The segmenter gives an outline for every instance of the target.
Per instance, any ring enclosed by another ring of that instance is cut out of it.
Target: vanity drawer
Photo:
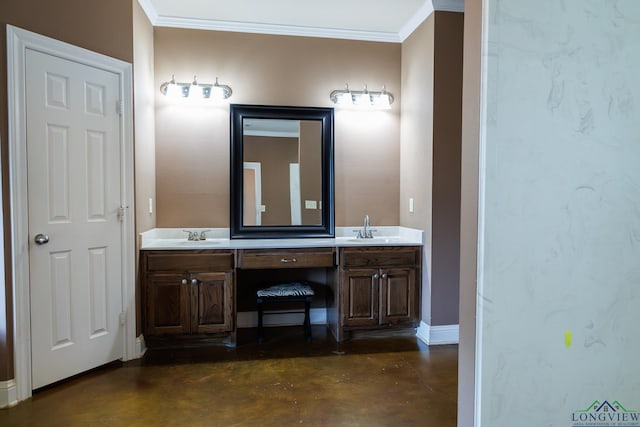
[[[238,250],[238,263],[237,267],[243,269],[299,268],[322,267],[331,267],[335,266],[335,248],[305,248],[303,249],[264,249]]]
[[[182,251],[166,251],[143,251],[143,261],[146,265],[145,270],[149,272],[169,272],[230,271],[234,269],[234,256],[232,251],[210,251],[206,250],[200,251],[196,250]]]
[[[421,262],[421,254],[420,247],[356,247],[352,248],[343,248],[340,253],[341,266],[346,267],[406,267],[419,266]]]

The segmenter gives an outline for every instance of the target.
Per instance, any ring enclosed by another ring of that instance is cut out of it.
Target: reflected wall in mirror
[[[333,145],[333,109],[329,108],[231,105],[231,238],[330,237],[334,236]]]

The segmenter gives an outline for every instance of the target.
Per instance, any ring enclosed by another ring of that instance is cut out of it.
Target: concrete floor
[[[254,343],[255,330],[246,330],[239,334],[239,346],[234,349],[220,347],[181,349],[152,349],[140,360],[107,366],[36,392],[33,398],[8,409],[0,410],[0,426],[286,426],[299,425],[322,426],[456,426],[457,398],[457,346],[436,346],[429,348],[413,336],[395,338],[361,337],[339,344],[326,335],[326,328],[313,326],[314,342],[306,343],[299,328],[267,328],[263,345]]]

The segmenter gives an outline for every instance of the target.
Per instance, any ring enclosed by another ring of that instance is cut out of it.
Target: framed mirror
[[[231,114],[230,215],[230,238],[291,238],[334,237],[334,169],[333,108],[263,106],[231,104],[230,109]]]

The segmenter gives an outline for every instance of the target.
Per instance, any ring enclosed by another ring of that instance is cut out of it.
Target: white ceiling
[[[153,25],[158,26],[301,36],[322,37],[391,42],[401,42],[407,37],[435,10],[463,12],[464,0],[178,0],[138,0]]]

